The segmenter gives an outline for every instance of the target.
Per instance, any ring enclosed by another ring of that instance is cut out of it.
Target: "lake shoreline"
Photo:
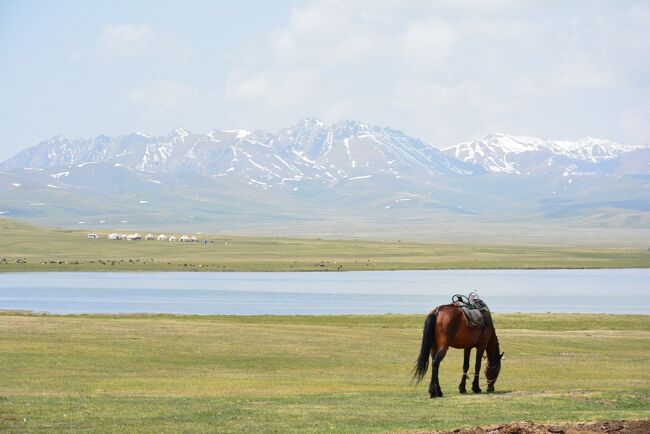
[[[138,320],[157,319],[161,320],[168,319],[203,320],[241,319],[245,321],[250,320],[289,320],[312,319],[316,320],[325,319],[383,319],[396,318],[410,319],[416,317],[426,318],[428,311],[420,313],[348,314],[344,313],[340,314],[252,314],[248,315],[218,314],[189,314],[136,312],[132,313],[55,313],[25,310],[5,310],[0,308],[0,317],[8,316],[98,319],[131,319]],[[531,318],[558,317],[576,317],[585,319],[598,317],[607,318],[613,317],[618,318],[643,319],[650,319],[650,313],[597,313],[575,312],[497,312],[491,311],[495,320],[502,316],[510,318],[524,317]]]
[[[339,273],[362,272],[374,272],[409,271],[413,272],[424,271],[505,271],[528,270],[532,271],[553,270],[639,270],[650,269],[650,263],[646,266],[601,266],[595,267],[585,266],[563,267],[559,266],[537,267],[443,267],[416,268],[400,267],[382,268],[378,267],[369,269],[360,268],[344,269],[280,269],[248,268],[210,269],[206,266],[199,269],[171,268],[115,268],[111,269],[101,268],[86,268],[82,269],[68,268],[62,269],[40,268],[0,270],[0,275],[14,273],[18,274],[29,273],[50,273],[54,274],[63,273],[177,273],[239,273],[244,272],[267,273],[271,274],[276,273]]]

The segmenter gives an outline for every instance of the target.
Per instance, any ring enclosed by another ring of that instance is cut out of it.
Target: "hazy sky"
[[[72,138],[137,131],[163,135],[178,125],[199,132],[217,128],[278,129],[310,116],[329,122],[351,119],[397,128],[437,146],[449,145],[497,131],[551,138],[603,137],[626,143],[650,143],[650,1],[535,1],[484,0],[412,1],[406,0],[330,1],[66,1],[0,0],[0,160],[8,158],[19,150],[59,133]]]

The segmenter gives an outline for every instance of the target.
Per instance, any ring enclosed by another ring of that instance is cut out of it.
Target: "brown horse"
[[[463,373],[459,387],[460,393],[466,393],[466,382],[469,366],[471,349],[476,348],[476,358],[472,389],[473,393],[482,393],[479,384],[479,375],[483,353],[487,352],[487,365],[485,371],[487,382],[487,392],[493,392],[495,383],[500,372],[502,353],[500,353],[499,344],[493,325],[475,328],[468,327],[460,308],[453,304],[439,306],[428,315],[425,321],[420,354],[414,368],[413,378],[419,383],[425,375],[429,365],[429,354],[432,359],[432,377],[429,389],[430,398],[443,397],[438,378],[439,367],[446,354],[449,347],[464,349]]]

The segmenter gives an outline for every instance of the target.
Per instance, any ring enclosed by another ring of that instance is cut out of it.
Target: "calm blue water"
[[[0,273],[0,310],[25,310],[55,313],[136,313],[217,314],[333,314],[362,313],[425,313],[437,305],[449,302],[453,294],[476,290],[494,312],[541,312],[650,313],[650,269],[625,269],[621,270],[478,270],[348,272],[272,273],[239,272],[217,273]]]

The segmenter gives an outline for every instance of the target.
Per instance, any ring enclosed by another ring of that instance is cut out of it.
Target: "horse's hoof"
[[[487,393],[492,393],[496,390],[493,388],[488,388],[487,391]]]
[[[435,394],[430,394],[430,399],[433,399],[437,397]]]
[[[439,398],[443,397],[443,393],[440,391],[437,392],[437,397],[441,397]]]
[[[464,394],[468,393],[467,392],[466,388],[459,388],[459,393]]]
[[[479,388],[475,389],[472,389],[472,392],[476,394],[478,394],[482,393],[482,390]]]

